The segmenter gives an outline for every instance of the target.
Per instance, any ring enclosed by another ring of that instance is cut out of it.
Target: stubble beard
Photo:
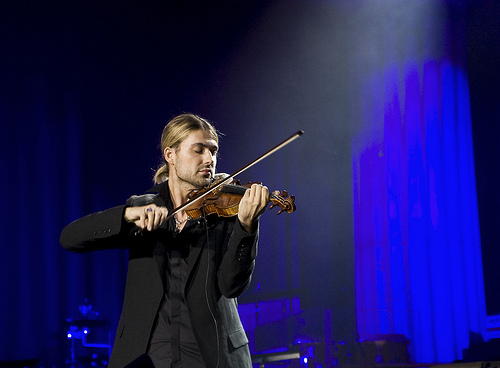
[[[177,178],[183,183],[191,189],[198,190],[203,188],[207,186],[211,183],[214,173],[213,169],[210,169],[211,175],[208,177],[201,175],[198,170],[193,174],[188,173],[177,167],[175,169]]]

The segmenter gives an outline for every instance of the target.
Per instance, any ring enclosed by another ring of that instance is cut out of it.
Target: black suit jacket
[[[252,235],[245,232],[236,217],[220,218],[214,214],[200,221],[203,231],[193,238],[187,262],[189,271],[185,292],[186,302],[191,322],[202,356],[207,367],[252,367],[247,338],[238,315],[236,298],[246,290],[250,282],[257,253],[258,231]],[[123,205],[86,216],[71,223],[63,229],[60,240],[62,247],[75,252],[84,252],[103,249],[124,248],[129,249],[129,263],[123,308],[110,361],[109,367],[123,367],[146,352],[149,340],[166,285],[164,265],[164,250],[168,245],[168,239],[173,235],[168,229],[168,224],[164,224],[157,230],[136,235],[138,228],[122,220],[127,205]],[[153,189],[159,194],[145,198],[147,202],[171,208],[166,181]]]

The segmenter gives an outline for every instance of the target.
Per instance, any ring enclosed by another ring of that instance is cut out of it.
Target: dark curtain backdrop
[[[422,15],[412,24],[403,8],[415,2],[382,1],[379,7],[363,2],[338,1],[214,2],[122,2],[118,4],[98,1],[41,3],[27,0],[3,4],[0,13],[1,46],[0,71],[0,188],[4,199],[0,224],[0,332],[0,360],[39,358],[46,364],[57,365],[67,359],[66,318],[79,316],[78,306],[86,299],[115,329],[120,313],[126,270],[127,252],[111,251],[82,255],[68,253],[58,245],[59,232],[69,222],[88,213],[123,203],[131,195],[148,190],[159,156],[157,146],[161,130],[170,117],[187,110],[211,119],[223,134],[218,171],[233,172],[301,128],[306,135],[242,175],[241,181],[262,181],[273,190],[286,189],[296,196],[298,210],[295,214],[277,216],[270,211],[263,215],[261,245],[254,280],[240,303],[298,297],[306,324],[321,326],[307,331],[313,336],[325,334],[337,341],[353,341],[373,324],[361,317],[356,324],[356,295],[374,280],[366,279],[363,285],[355,273],[355,256],[360,250],[354,235],[363,229],[354,227],[358,202],[353,203],[353,191],[358,184],[353,166],[359,147],[355,137],[388,121],[382,113],[362,115],[368,102],[377,111],[394,99],[378,97],[378,90],[394,93],[400,104],[411,97],[401,83],[413,77],[416,103],[428,95],[420,89],[424,59],[418,58],[410,69],[401,56],[410,42],[421,48],[436,36],[462,45],[469,12],[482,10],[462,2],[422,1],[421,11],[433,4],[441,11]],[[455,352],[436,356],[434,341],[411,341],[420,357],[446,360],[460,357],[455,340],[445,347]],[[450,63],[451,79],[457,79],[468,65]],[[450,94],[462,97],[468,83],[451,85]],[[379,34],[376,24],[390,24],[389,18],[401,22]],[[391,331],[379,326],[375,332],[408,333],[394,324]],[[442,68],[445,51],[432,59]],[[395,138],[388,149],[398,150],[400,142]],[[401,24],[407,24],[406,32],[396,36]],[[482,34],[480,24],[474,22],[476,34]],[[407,120],[393,120],[394,129]],[[327,314],[330,332],[323,329]],[[432,28],[415,36],[426,25]],[[445,83],[436,77],[433,83]],[[374,179],[364,183],[369,188]]]
[[[500,205],[500,176],[497,168],[500,164],[498,138],[500,134],[500,127],[498,123],[500,119],[500,68],[495,67],[500,64],[500,8],[498,3],[493,1],[479,1],[473,5],[467,15],[467,45],[468,77],[469,81],[472,123],[478,192],[478,202],[484,267],[487,314],[493,316],[500,314],[500,281],[497,264],[500,259],[500,247],[497,246],[499,237]]]

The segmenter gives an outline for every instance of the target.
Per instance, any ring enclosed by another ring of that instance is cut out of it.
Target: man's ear
[[[165,161],[169,164],[173,164],[173,160],[174,150],[170,147],[166,147],[164,151],[164,157]]]

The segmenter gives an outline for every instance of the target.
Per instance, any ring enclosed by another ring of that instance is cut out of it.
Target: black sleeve
[[[114,207],[107,210],[88,215],[73,222],[66,226],[62,231],[60,238],[60,244],[68,250],[76,252],[85,252],[103,249],[127,248],[131,234],[133,234],[134,229],[138,229],[135,225],[127,223],[124,219],[124,211],[127,206],[123,205],[122,206]]]
[[[227,250],[224,255],[218,271],[218,282],[220,291],[225,297],[230,298],[238,297],[248,288],[255,265],[255,261],[257,254],[257,249],[259,233],[258,227],[255,233],[251,234],[246,232],[237,219],[235,224],[228,243]]]

